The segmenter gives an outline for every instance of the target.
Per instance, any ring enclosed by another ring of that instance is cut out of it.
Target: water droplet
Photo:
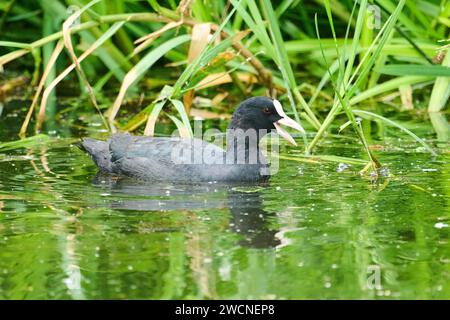
[[[388,177],[390,176],[390,172],[388,168],[386,167],[384,167],[379,170],[380,175],[384,177]]]
[[[337,169],[336,167],[336,172],[338,172],[338,173],[342,172],[350,167],[350,166],[344,163],[339,163]]]

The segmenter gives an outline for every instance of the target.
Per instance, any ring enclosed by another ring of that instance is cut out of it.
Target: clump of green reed
[[[335,0],[319,0],[312,2],[285,0],[276,5],[268,0],[201,0],[130,2],[121,0],[111,3],[99,0],[87,1],[75,0],[57,1],[41,0],[38,4],[17,0],[4,10],[0,23],[0,32],[4,33],[9,24],[17,24],[31,30],[32,41],[22,41],[27,34],[7,34],[0,43],[0,47],[9,48],[0,57],[0,68],[30,53],[34,60],[33,84],[38,86],[20,133],[25,138],[32,116],[36,114],[36,132],[40,130],[46,117],[54,115],[54,89],[74,71],[78,74],[81,92],[90,97],[95,112],[99,112],[109,130],[135,130],[145,125],[144,134],[153,135],[160,114],[164,111],[183,135],[191,136],[190,111],[194,95],[221,97],[220,87],[225,83],[228,96],[236,101],[250,94],[267,94],[287,101],[295,119],[308,122],[310,130],[317,131],[310,143],[304,136],[306,154],[312,153],[333,124],[340,124],[341,130],[350,125],[363,145],[371,163],[376,169],[380,164],[370,150],[358,117],[399,128],[434,153],[426,143],[402,125],[364,108],[368,99],[377,99],[400,89],[401,93],[410,94],[417,85],[433,85],[429,108],[432,112],[441,110],[446,106],[449,94],[449,55],[436,65],[431,63],[442,40],[448,38],[450,5],[442,6],[439,0],[398,1],[384,0],[341,3]],[[170,77],[152,90],[156,99],[127,118],[120,112],[123,101],[142,79],[158,80],[152,71],[163,66],[169,63]],[[100,93],[108,83],[120,83],[120,89],[114,103]],[[333,96],[330,108],[318,109],[320,96]],[[302,91],[306,87],[312,88],[310,100],[306,100]],[[203,40],[192,39],[204,31]],[[68,10],[69,5],[76,6],[78,10]]]

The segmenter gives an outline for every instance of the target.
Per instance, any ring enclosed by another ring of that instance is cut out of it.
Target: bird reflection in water
[[[130,178],[116,177],[98,173],[94,180],[94,184],[100,187],[108,189],[111,194],[115,199],[107,203],[114,209],[119,210],[152,211],[177,211],[184,210],[193,211],[209,209],[222,209],[227,208],[230,212],[230,230],[240,235],[239,245],[251,248],[276,248],[281,242],[277,237],[277,230],[270,227],[270,220],[277,215],[273,212],[264,211],[261,190],[255,188],[253,184],[251,188],[245,185],[236,185],[213,183],[206,183],[191,185],[177,185],[166,183],[153,183],[141,181]],[[211,196],[212,193],[225,195],[220,197]]]

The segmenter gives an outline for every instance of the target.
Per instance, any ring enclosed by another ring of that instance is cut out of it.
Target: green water
[[[95,165],[67,137],[69,127],[60,125],[49,142],[0,153],[0,299],[96,299],[101,298],[138,299],[207,298],[299,299],[312,298],[363,299],[450,298],[450,237],[448,151],[442,148],[439,157],[433,158],[415,143],[398,132],[381,143],[386,149],[376,152],[391,174],[375,181],[358,176],[359,165],[338,173],[339,162],[310,163],[282,160],[279,173],[266,186],[226,186],[214,184],[191,186],[160,184],[146,184],[131,180],[118,180],[96,175]],[[362,156],[361,147],[352,139],[332,138],[321,144],[319,153],[346,156]],[[0,119],[0,140],[14,140],[20,124],[12,110],[4,111]],[[300,150],[284,147],[281,155],[295,157]],[[432,128],[425,126],[421,133],[431,140],[434,136]],[[95,134],[98,127],[93,126],[89,132],[78,131],[69,135]],[[379,287],[371,282],[379,272]]]

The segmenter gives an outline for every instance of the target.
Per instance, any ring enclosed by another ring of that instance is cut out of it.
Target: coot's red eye
[[[267,114],[271,114],[272,112],[272,111],[269,107],[265,107],[263,110],[264,113]]]

